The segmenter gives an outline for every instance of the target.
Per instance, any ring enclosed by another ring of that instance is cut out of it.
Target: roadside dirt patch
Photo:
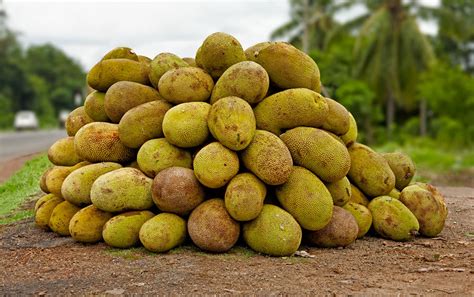
[[[447,225],[440,236],[432,239],[421,238],[405,243],[393,242],[374,237],[366,237],[344,249],[327,249],[305,248],[315,258],[302,258],[298,257],[276,258],[261,256],[241,247],[236,247],[229,254],[217,255],[202,253],[190,245],[166,254],[151,254],[141,248],[123,251],[109,248],[105,244],[89,245],[75,243],[69,238],[62,238],[50,232],[42,231],[34,227],[32,219],[0,227],[0,295],[13,295],[128,294],[178,294],[275,295],[280,294],[313,295],[331,294],[372,295],[388,294],[393,295],[437,295],[470,296],[474,295],[474,188],[440,188],[446,197],[449,210]]]
[[[40,153],[32,153],[34,154],[30,154],[15,158],[5,161],[1,161],[0,164],[0,184],[7,180],[7,179],[23,166],[25,162],[33,158],[39,154]]]

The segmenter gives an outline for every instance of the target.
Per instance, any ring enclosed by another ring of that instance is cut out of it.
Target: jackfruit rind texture
[[[310,90],[301,88],[291,89],[279,92],[268,97],[261,101],[254,109],[255,116],[258,129],[269,131],[279,136],[283,129],[289,129],[301,126],[316,127],[320,127],[325,122],[328,115],[329,108],[324,98],[319,94]]]
[[[347,177],[343,177],[343,178],[337,181],[330,183],[326,183],[327,188],[331,194],[333,200],[333,204],[341,207],[347,203],[350,199],[352,194],[350,181],[349,181]]]
[[[69,231],[73,239],[78,242],[89,243],[94,243],[98,242],[102,240],[102,233],[103,227],[108,220],[113,217],[113,214],[108,212],[103,211],[97,208],[93,205],[89,205],[79,211],[71,218],[69,226]]]
[[[395,152],[391,153],[383,153],[382,155],[388,163],[395,176],[395,186],[398,190],[402,190],[409,185],[416,172],[416,168],[414,163],[408,155],[401,152]]]
[[[167,213],[160,213],[143,224],[139,232],[140,241],[147,250],[158,253],[165,252],[182,244],[186,238],[186,221],[182,218],[175,214]]]
[[[164,74],[169,70],[178,68],[183,67],[191,66],[179,57],[174,54],[170,53],[159,53],[150,63],[149,80],[155,88],[158,88],[159,81]]]
[[[49,228],[54,232],[62,236],[70,236],[69,228],[69,224],[71,219],[81,208],[72,204],[67,201],[63,201],[57,205],[53,210],[50,217],[49,222]]]
[[[136,53],[134,53],[132,49],[127,47],[116,47],[105,54],[102,60],[115,59],[127,59],[136,61],[140,61]]]
[[[151,211],[144,210],[142,211],[131,211],[120,214],[113,217],[104,225],[102,233],[103,238],[107,245],[118,248],[129,248],[137,245],[140,243],[139,234],[140,229],[145,222],[155,216]]]
[[[260,213],[263,207],[264,201],[267,193],[265,184],[254,175],[248,172],[236,175],[227,185],[225,193],[225,206],[232,218],[238,221],[249,221],[256,218]]]
[[[295,164],[302,166],[310,170],[325,182],[334,182],[339,180],[346,176],[351,166],[351,160],[347,148],[322,129],[308,127],[299,127],[287,131],[280,136],[283,141],[291,153]]]
[[[148,64],[123,58],[121,59],[109,59],[98,62],[89,72],[87,76],[87,82],[89,86],[98,91],[104,92],[115,83],[121,81],[128,81],[143,84],[148,84],[149,82],[148,76],[150,68]]]
[[[296,252],[300,245],[302,237],[302,231],[300,226],[296,220],[289,213],[277,206],[269,204],[265,204],[261,212],[257,218],[243,225],[242,231],[244,240],[250,248],[257,252],[273,256],[290,256]]]
[[[324,98],[328,106],[328,115],[325,121],[321,127],[324,130],[332,132],[337,135],[343,135],[349,131],[350,123],[350,116],[348,111],[343,105],[336,101],[332,99],[328,98]]]
[[[74,144],[74,137],[65,137],[67,138],[62,138],[56,141],[48,150],[48,158],[53,165],[64,166],[72,166],[82,161],[81,160],[75,151]]]
[[[68,135],[69,136],[75,136],[75,135],[81,127],[85,126],[86,124],[94,122],[94,121],[85,111],[85,110],[84,106],[80,106],[69,113],[65,123],[65,128]]]
[[[284,183],[288,180],[292,170],[293,162],[290,152],[282,140],[272,133],[262,130],[256,130],[255,135],[252,141],[241,154],[241,158],[245,167],[253,173],[266,184],[271,185],[279,185]]]
[[[372,215],[371,213],[366,206],[353,202],[349,202],[342,206],[342,208],[346,210],[352,214],[356,220],[358,225],[359,231],[357,235],[357,238],[362,238],[369,230],[372,225]]]
[[[105,104],[105,93],[96,91],[94,91],[88,95],[85,100],[84,104],[84,108],[87,115],[95,121],[104,122],[109,122],[110,120],[105,111],[104,102]]]
[[[56,206],[60,204],[60,203],[64,201],[65,200],[57,196],[49,196],[52,197],[48,199],[43,201],[38,207],[35,212],[35,225],[43,229],[49,229],[49,223],[51,215]]]
[[[344,134],[340,136],[341,140],[345,143],[347,147],[349,147],[354,143],[355,143],[357,139],[358,133],[357,123],[356,123],[355,119],[351,113],[349,113],[349,127],[348,131]]]

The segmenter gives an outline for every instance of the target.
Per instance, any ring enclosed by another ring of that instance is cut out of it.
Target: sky
[[[142,1],[85,1],[3,0],[8,16],[7,26],[20,34],[20,39],[25,45],[51,43],[60,48],[77,61],[88,71],[107,51],[118,46],[126,46],[132,48],[137,53],[152,58],[162,52],[171,52],[183,57],[194,57],[196,51],[206,36],[219,31],[231,34],[240,41],[244,49],[256,43],[268,40],[272,31],[289,20],[289,5],[287,0],[216,0],[198,1],[194,0]],[[357,7],[339,15],[339,19],[349,18],[364,11]],[[436,33],[436,25],[423,22],[421,29],[430,34]],[[422,2],[439,3],[439,0],[423,0]]]

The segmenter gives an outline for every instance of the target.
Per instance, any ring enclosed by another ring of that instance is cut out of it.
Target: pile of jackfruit
[[[314,60],[290,44],[282,42],[263,42],[244,50],[236,38],[224,33],[214,33],[206,38],[197,51],[195,59],[179,57],[170,53],[159,53],[153,60],[136,54],[128,48],[114,48],[88,72],[87,82],[91,90],[83,105],[71,112],[66,122],[67,137],[56,141],[47,153],[54,166],[43,174],[39,185],[46,194],[35,205],[35,225],[83,243],[104,242],[112,247],[125,248],[140,245],[153,252],[164,252],[190,242],[207,252],[227,252],[239,241],[259,253],[276,256],[293,255],[301,245],[325,247],[345,247],[368,233],[397,241],[407,241],[418,235],[433,237],[442,232],[448,211],[442,195],[431,185],[411,182],[416,168],[408,156],[399,152],[381,154],[357,142],[357,125],[350,112],[338,102],[321,95],[320,72]]]

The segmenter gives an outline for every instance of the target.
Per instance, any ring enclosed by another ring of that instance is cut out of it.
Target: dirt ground
[[[50,232],[41,231],[35,227],[31,219],[0,227],[0,295],[98,295],[161,294],[278,295],[282,294],[301,295],[338,295],[342,294],[359,295],[437,295],[474,296],[474,188],[452,188],[444,187],[440,190],[445,194],[449,210],[449,216],[445,229],[438,238],[421,238],[405,243],[394,242],[374,237],[366,237],[343,249],[322,249],[302,247],[315,258],[296,257],[276,258],[259,255],[241,247],[235,247],[230,253],[221,255],[206,254],[189,245],[166,254],[151,254],[141,248],[125,251],[109,248],[105,244],[87,245],[75,243],[69,238],[61,238]]]

